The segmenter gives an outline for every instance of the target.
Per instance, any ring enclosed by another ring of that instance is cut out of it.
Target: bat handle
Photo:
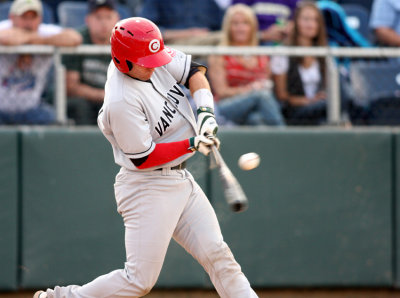
[[[221,157],[219,152],[216,146],[214,145],[211,146],[211,147],[214,157],[215,162],[217,166],[220,166],[221,164]]]

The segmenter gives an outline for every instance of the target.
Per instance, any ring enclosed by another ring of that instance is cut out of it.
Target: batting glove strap
[[[198,131],[199,135],[211,135],[215,136],[218,130],[218,125],[215,118],[213,111],[213,109],[208,107],[200,107],[197,111],[198,118],[197,123]]]
[[[213,114],[214,116],[214,110],[212,108],[208,107],[199,107],[197,110],[197,115],[198,115],[203,112],[207,112]]]

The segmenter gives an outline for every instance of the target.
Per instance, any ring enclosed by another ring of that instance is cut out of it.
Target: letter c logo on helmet
[[[159,51],[160,47],[160,43],[159,40],[155,39],[151,41],[149,45],[149,50],[154,53],[158,51]]]
[[[159,67],[169,63],[172,59],[171,56],[165,47],[161,33],[159,29],[154,23],[147,19],[138,17],[134,17],[119,21],[114,27],[111,37],[111,53],[114,64],[121,72],[126,73],[132,68],[133,64],[137,64],[144,67],[151,68]]]

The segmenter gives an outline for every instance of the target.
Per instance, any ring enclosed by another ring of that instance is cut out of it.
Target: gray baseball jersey
[[[156,68],[150,80],[145,82],[130,77],[118,71],[112,61],[109,66],[107,82],[105,88],[105,98],[103,106],[99,113],[98,122],[100,129],[112,145],[115,161],[119,165],[130,170],[138,170],[129,159],[143,157],[149,155],[154,149],[156,143],[163,143],[183,140],[196,135],[196,124],[194,115],[187,97],[179,85],[185,83],[189,72],[191,61],[191,56],[171,49],[170,53],[173,58],[170,63],[162,67]],[[194,153],[188,153],[162,166],[170,167],[180,164]],[[157,167],[153,167],[145,170],[153,170]]]

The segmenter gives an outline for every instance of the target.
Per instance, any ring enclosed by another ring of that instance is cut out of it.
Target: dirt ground
[[[265,290],[255,289],[260,298],[336,298],[400,298],[400,291],[394,291],[383,289],[359,289],[355,290],[351,289],[346,290],[340,289],[325,290],[317,289],[313,290],[309,289],[287,290],[283,289]],[[154,290],[145,297],[152,298],[219,298],[215,291],[191,290],[192,291],[178,290]],[[34,292],[28,291],[19,292],[0,293],[0,298],[32,298]]]

